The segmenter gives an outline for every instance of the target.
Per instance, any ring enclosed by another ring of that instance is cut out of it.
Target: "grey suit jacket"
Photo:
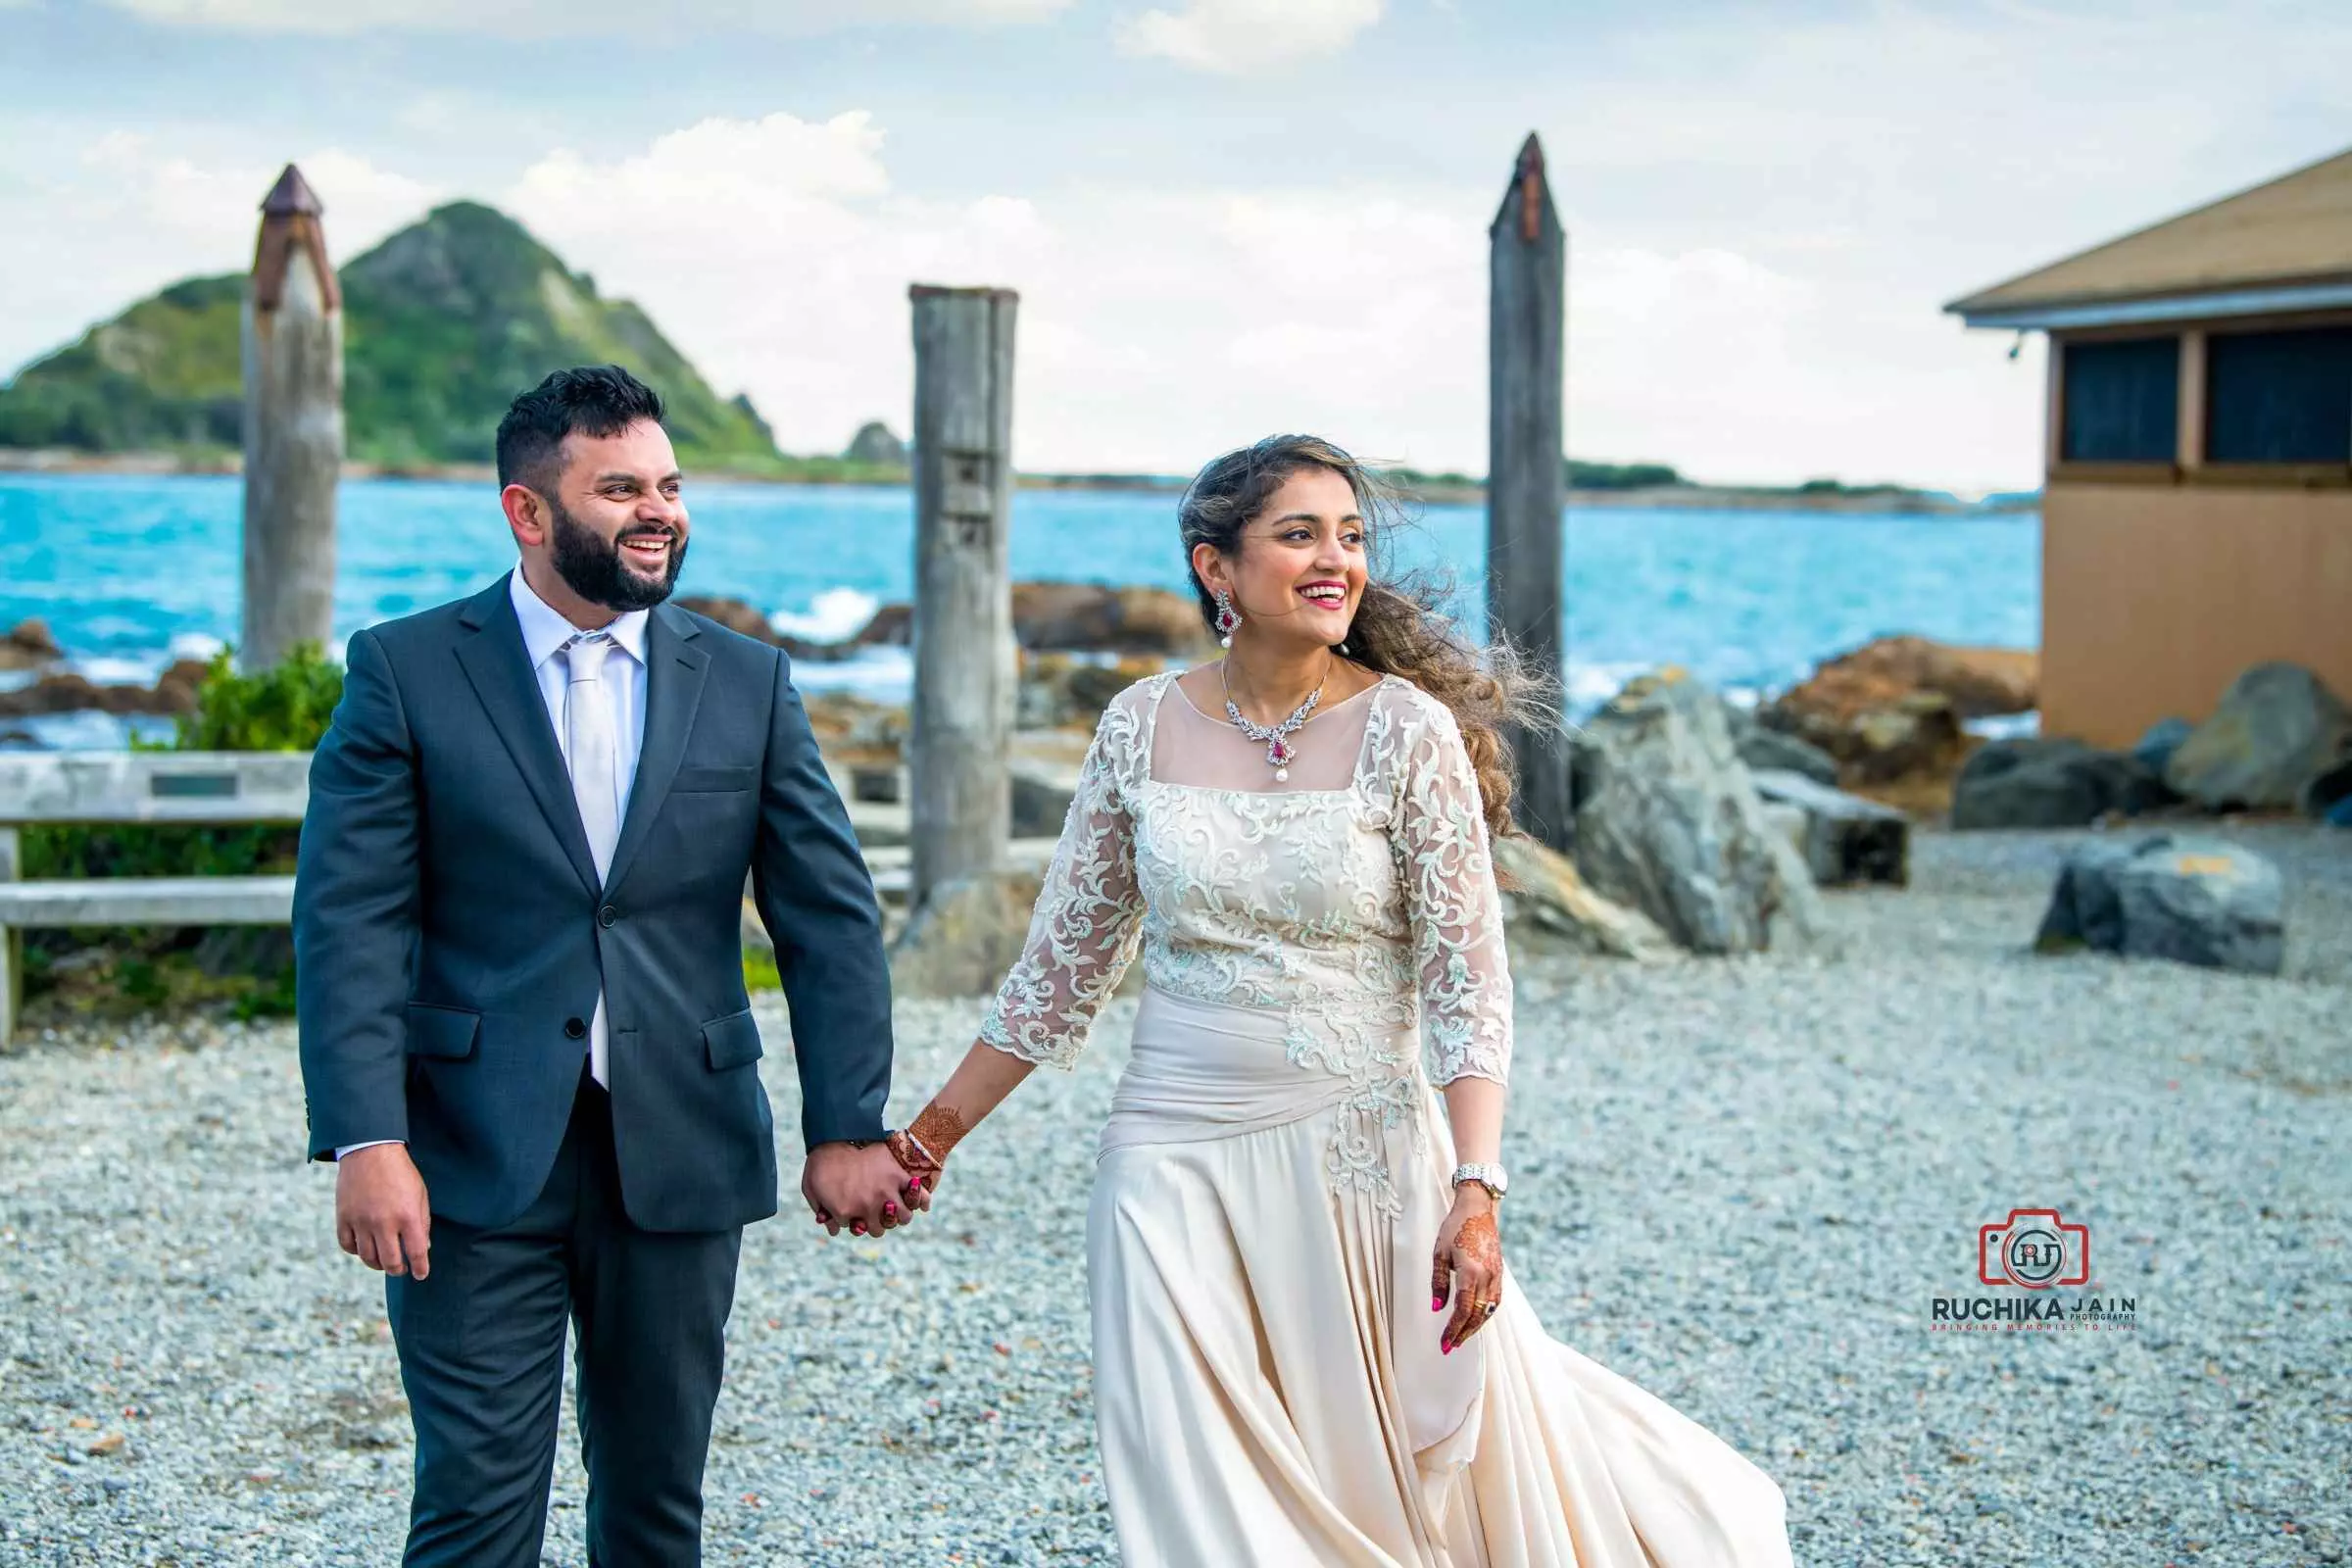
[[[477,596],[356,633],[349,645],[345,693],[314,760],[294,905],[298,1013],[312,1157],[366,1140],[405,1139],[425,1182],[435,1215],[487,1227],[515,1219],[544,1186],[570,1113],[601,980],[608,1006],[613,1135],[626,1212],[658,1232],[721,1230],[776,1212],[777,1179],[771,1112],[756,1067],[763,1047],[743,987],[739,915],[747,870],[785,983],[808,1144],[880,1137],[892,1056],[888,983],[873,887],[780,652],[666,604],[648,616],[645,734],[637,775],[607,878],[599,878],[503,578]]]

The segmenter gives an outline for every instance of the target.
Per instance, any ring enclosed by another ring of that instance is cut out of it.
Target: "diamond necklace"
[[[1288,737],[1306,722],[1316,708],[1328,679],[1328,664],[1325,676],[1290,715],[1272,726],[1258,725],[1243,714],[1231,694],[1227,661],[1219,660],[1220,676],[1225,696],[1225,708],[1230,721],[1250,739],[1266,744],[1268,760],[1277,782],[1288,782],[1288,765],[1295,754]]]

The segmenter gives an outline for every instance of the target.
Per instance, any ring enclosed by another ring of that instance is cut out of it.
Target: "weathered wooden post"
[[[912,469],[916,513],[912,715],[910,729],[911,907],[950,879],[997,869],[1010,833],[1007,754],[1013,718],[1014,654],[1008,572],[1011,414],[1016,292],[991,288],[945,288],[920,284],[910,287],[915,363]]]
[[[1510,639],[1532,665],[1556,678],[1564,672],[1564,359],[1565,237],[1548,188],[1540,142],[1532,132],[1524,143],[1508,189],[1491,230],[1491,344],[1489,515],[1487,597],[1490,629]],[[1568,851],[1573,833],[1568,751],[1562,724],[1515,729],[1518,821],[1530,834],[1556,850]]]
[[[335,567],[336,487],[344,452],[342,316],[339,288],[323,240],[320,203],[295,167],[289,164],[266,198],[242,326],[244,455],[243,615],[238,658],[247,670],[265,669],[283,661],[298,641],[327,643],[331,635]]]

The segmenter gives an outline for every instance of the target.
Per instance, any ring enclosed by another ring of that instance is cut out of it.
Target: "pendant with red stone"
[[[1293,760],[1293,751],[1286,739],[1280,736],[1269,739],[1267,757],[1275,770],[1274,775],[1277,782],[1287,782],[1289,776],[1287,764]]]

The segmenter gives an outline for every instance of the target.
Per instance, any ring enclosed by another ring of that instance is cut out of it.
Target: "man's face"
[[[669,438],[659,423],[642,419],[610,438],[575,433],[564,441],[562,468],[550,504],[549,547],[551,564],[566,585],[584,600],[619,612],[648,609],[667,599],[673,588],[687,549],[690,518],[680,496],[681,477]]]

